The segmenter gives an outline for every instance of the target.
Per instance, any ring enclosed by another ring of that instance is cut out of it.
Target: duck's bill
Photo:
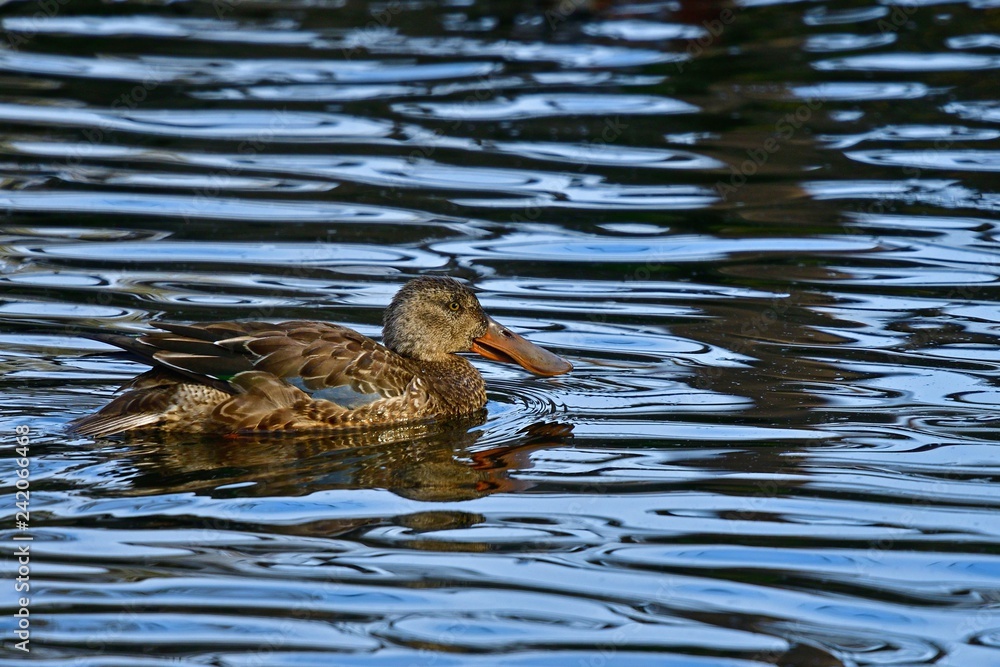
[[[572,370],[572,365],[564,359],[532,343],[488,317],[488,329],[485,335],[473,341],[471,350],[489,359],[509,363],[515,363],[535,374],[545,376],[559,375]]]

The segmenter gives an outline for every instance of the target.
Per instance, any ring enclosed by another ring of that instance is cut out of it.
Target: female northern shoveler
[[[531,343],[486,315],[473,292],[455,280],[441,277],[422,277],[404,284],[384,313],[384,346],[344,326],[318,322],[229,322],[183,325],[154,323],[162,331],[139,336],[97,335],[93,338],[119,347],[153,368],[126,385],[128,391],[94,414],[72,422],[71,429],[83,435],[104,436],[145,429],[191,432],[234,433],[347,429],[461,415],[479,410],[486,404],[485,382],[470,362],[454,353],[472,351],[490,359],[516,363],[538,375],[549,376],[569,372],[571,363]]]

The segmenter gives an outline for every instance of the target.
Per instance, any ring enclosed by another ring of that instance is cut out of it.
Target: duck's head
[[[485,314],[478,300],[471,290],[455,280],[447,277],[421,277],[406,283],[395,296],[383,316],[383,341],[386,346],[401,355],[424,361],[440,361],[457,352],[473,351],[490,359],[518,364],[533,373],[547,376],[565,373],[572,369],[571,364],[562,358],[535,345],[500,324]]]

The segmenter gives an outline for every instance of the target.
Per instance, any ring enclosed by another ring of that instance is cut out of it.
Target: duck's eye
[[[457,312],[461,310],[461,306],[457,301],[453,301],[448,304],[448,306],[449,310],[453,312]]]

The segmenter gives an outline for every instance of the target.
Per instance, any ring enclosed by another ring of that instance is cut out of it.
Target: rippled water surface
[[[158,665],[667,665],[675,667],[1000,666],[1000,460],[997,431],[1000,250],[1000,6],[989,0],[891,5],[872,2],[744,2],[215,0],[0,2],[0,398],[4,451],[2,664],[151,666]],[[325,319],[377,336],[382,309],[402,282],[419,275],[452,275],[472,284],[493,316],[574,362],[572,374],[547,379],[476,358],[491,390],[487,416],[346,437],[89,439],[66,434],[66,422],[101,407],[142,366],[111,356],[88,332],[144,329],[148,320]],[[15,427],[29,428],[30,518],[22,530],[16,515]],[[19,650],[16,548],[30,544],[30,654]]]

